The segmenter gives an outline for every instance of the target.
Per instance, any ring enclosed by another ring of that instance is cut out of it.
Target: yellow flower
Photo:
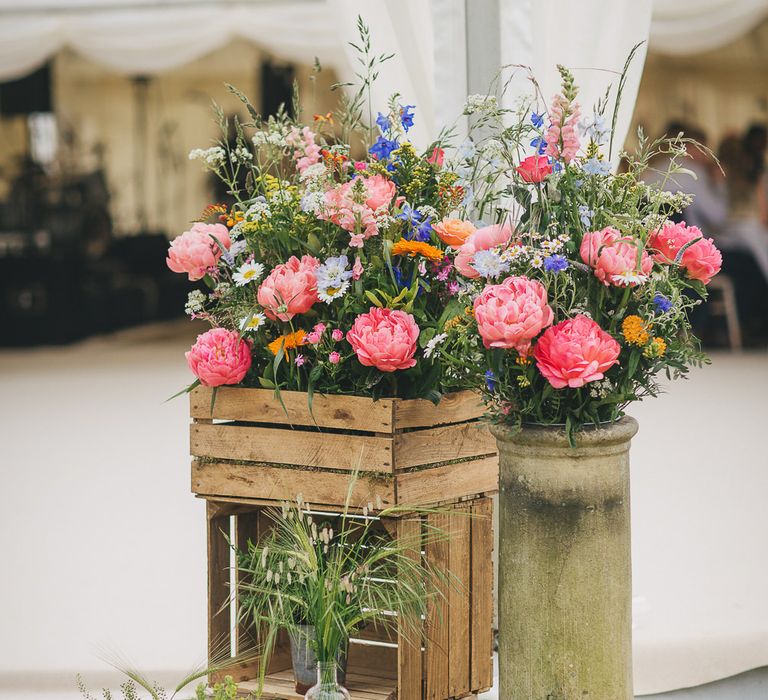
[[[397,256],[406,255],[412,258],[418,255],[426,258],[432,261],[438,262],[443,259],[443,253],[439,248],[423,242],[400,239],[392,247],[391,254]]]
[[[634,315],[630,315],[625,318],[622,323],[622,334],[627,342],[641,347],[647,344],[650,337],[649,332],[651,325],[647,324],[638,316]]]
[[[523,388],[530,386],[531,383],[529,379],[524,375],[518,375],[517,377],[517,381],[520,387]]]
[[[665,354],[667,347],[666,343],[662,337],[654,337],[643,352],[643,355],[648,358],[660,358]]]
[[[227,219],[226,223],[229,228],[231,228],[244,220],[244,215],[242,211],[238,211],[233,214],[230,214]]]
[[[526,366],[530,364],[531,363],[531,359],[527,356],[518,355],[515,359],[516,364],[520,365],[521,366]]]
[[[298,330],[298,331],[278,337],[268,345],[269,350],[276,356],[282,346],[286,350],[294,349],[303,345],[306,343],[305,337],[306,333],[302,330]]]

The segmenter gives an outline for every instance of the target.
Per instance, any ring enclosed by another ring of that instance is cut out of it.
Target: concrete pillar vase
[[[519,432],[503,426],[491,426],[499,447],[500,462],[499,531],[499,643],[500,699],[509,700],[629,700],[633,699],[631,649],[631,575],[629,473],[629,444],[637,429],[637,421],[627,416],[615,423],[602,425],[577,433],[576,447],[570,447],[563,428],[525,425]]]

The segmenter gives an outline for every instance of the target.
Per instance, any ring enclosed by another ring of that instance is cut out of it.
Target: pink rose
[[[664,264],[673,264],[681,248],[692,240],[701,239],[688,247],[683,253],[679,263],[686,271],[690,278],[700,281],[707,285],[720,270],[722,265],[722,255],[715,245],[712,239],[705,239],[700,229],[694,226],[687,226],[684,222],[678,223],[669,222],[663,226],[661,230],[654,231],[651,235],[648,242],[649,247],[656,251],[653,257],[658,262]]]
[[[195,281],[202,278],[217,265],[222,251],[216,240],[228,251],[231,245],[228,229],[222,224],[207,224],[199,222],[193,224],[192,228],[174,239],[170,245],[167,261],[168,267],[173,271],[179,273],[187,273],[190,281]]]
[[[416,365],[415,354],[420,331],[412,315],[400,310],[372,307],[369,312],[358,316],[346,336],[362,365],[375,367],[384,373],[410,368]]]
[[[329,355],[329,359],[330,363],[334,364],[338,364],[339,363],[341,358],[340,353],[336,351],[332,351]]]
[[[553,322],[553,312],[547,301],[547,292],[542,284],[523,276],[512,276],[497,285],[487,285],[474,302],[474,310],[479,332],[486,348],[514,348],[522,355],[527,355],[532,341],[541,331]]]
[[[523,180],[528,183],[538,183],[543,181],[546,176],[552,173],[552,167],[547,156],[530,156],[524,159],[516,168],[516,170]]]
[[[469,278],[476,278],[480,275],[471,265],[474,260],[474,254],[479,251],[486,250],[507,244],[512,238],[512,229],[508,223],[486,226],[472,232],[458,250],[458,254],[454,261],[454,265],[461,274]]]
[[[606,370],[618,363],[620,347],[616,340],[591,319],[583,315],[579,315],[573,318],[563,321],[547,329],[538,340],[533,353],[539,370],[554,388],[558,389],[566,387],[576,388],[581,387],[590,382],[602,379]]]
[[[252,359],[250,343],[241,339],[238,333],[221,328],[214,328],[198,336],[197,340],[190,350],[185,355],[190,369],[204,386],[213,387],[237,384],[242,381],[251,366]]]
[[[266,315],[273,320],[289,321],[294,315],[304,313],[310,309],[319,299],[317,293],[317,283],[315,271],[319,264],[318,260],[311,256],[305,254],[300,260],[293,255],[285,264],[277,265],[259,287],[257,295],[258,302],[264,309]]]
[[[338,342],[342,340],[344,336],[344,334],[342,330],[338,329],[334,329],[332,332],[331,337],[334,342]]]
[[[638,256],[640,249],[632,237],[623,235],[615,228],[607,227],[602,230],[585,233],[580,248],[580,254],[583,261],[594,269],[594,274],[605,286],[633,286],[645,282],[653,266],[653,259],[643,250],[641,258],[640,269],[638,270]]]

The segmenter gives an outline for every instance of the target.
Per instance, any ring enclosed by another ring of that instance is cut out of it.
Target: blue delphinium
[[[376,119],[376,123],[381,131],[382,135],[388,135],[391,129],[391,123],[389,118],[383,114],[379,112]]]
[[[582,164],[582,168],[585,173],[589,175],[601,175],[606,176],[610,174],[611,170],[611,166],[610,162],[599,160],[595,158],[590,158]]]
[[[567,259],[561,255],[555,254],[544,258],[544,269],[548,272],[558,273],[567,269],[569,264]]]
[[[383,136],[379,136],[375,143],[369,148],[369,153],[379,160],[388,160],[391,154],[399,145],[396,140],[387,139]]]
[[[594,210],[589,209],[588,205],[579,205],[578,210],[580,220],[583,226],[587,229],[591,226],[591,220],[595,213]]]
[[[670,310],[673,306],[673,302],[660,293],[656,293],[653,298],[653,302],[656,309],[658,313],[664,313]]]
[[[492,370],[488,369],[485,373],[485,382],[487,390],[492,393],[495,392],[496,386],[497,384],[495,375]]]
[[[400,117],[401,123],[405,131],[408,132],[413,125],[414,121],[414,115],[413,110],[415,109],[415,105],[408,105],[402,106],[401,104],[400,109]]]
[[[535,148],[536,148],[539,155],[543,155],[547,147],[547,144],[544,138],[540,136],[538,136],[531,140],[530,145]]]
[[[533,126],[538,129],[542,127],[544,122],[544,114],[538,114],[532,111],[530,119]]]
[[[408,229],[404,236],[408,240],[416,240],[425,242],[430,239],[432,230],[431,225],[431,216],[424,217],[422,213],[417,209],[412,209],[408,203],[404,204],[400,213],[396,215],[396,218],[407,223]]]

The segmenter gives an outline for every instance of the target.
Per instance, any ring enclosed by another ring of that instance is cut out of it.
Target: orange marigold
[[[397,256],[401,256],[406,255],[412,258],[418,256],[426,258],[432,261],[438,262],[442,260],[444,255],[440,249],[430,244],[418,241],[412,241],[401,238],[393,244],[391,254]]]
[[[305,339],[306,334],[304,330],[299,330],[292,333],[280,336],[267,345],[269,349],[276,357],[282,345],[287,352],[287,350],[294,349],[307,343]]]

